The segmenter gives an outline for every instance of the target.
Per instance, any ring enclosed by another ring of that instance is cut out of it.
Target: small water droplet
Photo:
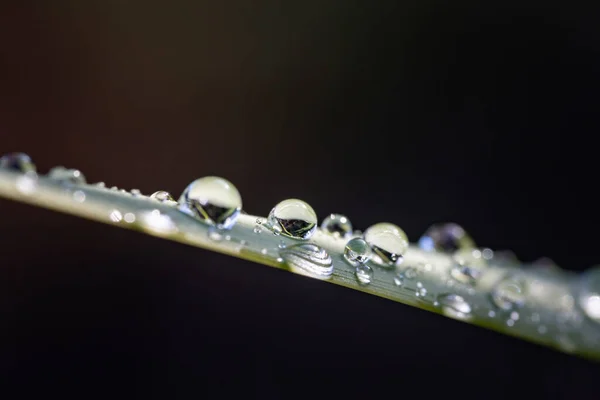
[[[162,214],[159,210],[155,209],[156,210],[142,212],[139,219],[141,226],[145,229],[155,234],[162,235],[167,235],[176,233],[178,229],[175,224],[169,216],[165,214]]]
[[[285,241],[281,240],[278,245],[278,248],[283,249],[287,247],[285,246],[287,246]]]
[[[109,189],[112,191],[118,191],[118,187],[117,186],[113,186]]]
[[[491,310],[488,312],[488,316],[491,318],[494,318],[496,315],[495,311]]]
[[[427,294],[427,289],[423,287],[419,287],[416,291],[415,293],[417,297],[425,297]]]
[[[326,232],[336,237],[347,238],[351,237],[353,232],[353,228],[351,223],[349,219],[345,216],[340,214],[331,214],[323,220],[321,225],[321,229]]]
[[[208,237],[212,240],[218,242],[222,240],[223,238],[222,232],[217,229],[213,228],[212,228],[208,230]]]
[[[402,229],[395,225],[390,223],[378,223],[368,228],[364,234],[364,239],[370,246],[373,252],[373,256],[372,260],[378,265],[387,267],[399,264],[403,261],[403,257],[408,247],[408,240],[406,235]]]
[[[578,301],[581,308],[588,317],[595,322],[600,323],[600,265],[587,270],[581,275],[579,283],[579,288]]]
[[[453,258],[455,265],[450,271],[450,275],[459,282],[471,285],[475,285],[482,273],[482,270],[487,267],[487,262],[481,256],[481,252],[474,252],[473,249],[465,248],[466,249],[461,249],[454,253]]]
[[[485,248],[481,250],[482,256],[485,260],[491,260],[494,256],[494,251],[488,248]]]
[[[120,222],[122,221],[123,217],[120,211],[118,210],[113,210],[109,215],[110,220],[115,223]]]
[[[294,199],[287,199],[277,204],[270,212],[268,218],[268,222],[270,226],[274,231],[278,231],[281,235],[296,239],[309,239],[315,232],[318,220],[315,212],[312,207],[302,200]]]
[[[141,191],[138,189],[131,189],[131,191],[130,191],[133,196],[138,197],[142,196]]]
[[[131,223],[135,222],[136,218],[134,214],[132,213],[126,213],[123,218],[127,223]]]
[[[409,281],[415,279],[418,275],[418,274],[417,270],[413,267],[407,267],[407,268],[401,271],[394,275],[394,281],[395,285],[400,287],[404,285],[406,285],[407,281]],[[418,281],[417,286],[417,288],[422,287],[422,283]]]
[[[361,238],[354,238],[348,241],[344,249],[344,259],[351,265],[355,267],[359,265],[367,262],[371,258],[372,254],[371,248],[365,240]]]
[[[160,190],[162,191],[157,191],[150,195],[150,198],[169,205],[176,205],[177,203],[173,197],[169,192]]]
[[[15,172],[28,173],[36,173],[36,167],[29,156],[24,153],[14,152],[16,153],[10,153],[0,157],[0,168],[11,170]]]
[[[253,230],[253,231],[255,234],[259,234],[262,233],[262,228],[259,226],[255,226]]]
[[[460,249],[473,248],[475,247],[474,242],[461,226],[454,223],[445,223],[432,225],[419,240],[419,247],[426,251],[434,251],[446,253],[453,253]]]
[[[105,182],[98,182],[94,185],[97,187],[101,188],[105,188],[106,186]]]
[[[266,255],[268,252],[269,251],[265,248],[261,249],[261,254]]]
[[[506,321],[506,325],[510,327],[514,326],[515,322],[513,319],[509,319]]]
[[[466,302],[464,298],[456,294],[451,293],[449,294],[442,294],[438,296],[436,301],[440,304],[443,313],[447,316],[458,319],[465,320],[470,318],[472,309],[470,305]]]
[[[17,190],[26,195],[32,195],[36,191],[38,184],[38,177],[36,173],[32,171],[29,171],[22,175],[17,178],[16,183]]]
[[[68,169],[62,166],[58,166],[51,169],[48,173],[48,177],[54,180],[70,184],[81,185],[86,183],[86,179],[84,175],[80,171],[76,169]]]
[[[510,313],[510,319],[511,319],[516,321],[520,319],[519,318],[520,316],[518,312],[514,311]]]
[[[283,258],[279,257],[275,260],[280,263],[284,262]]]
[[[363,264],[360,264],[356,267],[355,272],[355,276],[357,280],[357,282],[361,285],[366,285],[370,284],[374,276],[374,272],[372,268],[367,265]]]
[[[79,190],[78,190],[73,193],[73,197],[74,201],[81,203],[82,203],[85,201],[86,197],[85,193],[83,191]]]
[[[222,178],[210,176],[195,180],[186,187],[179,200],[179,204],[180,210],[195,217],[203,222],[217,227],[221,229],[229,229],[234,225],[242,207],[242,202],[241,197],[238,191],[232,183]]]
[[[504,278],[494,286],[490,294],[492,300],[495,305],[502,310],[507,311],[524,306],[526,296],[524,287],[525,283],[520,279],[509,276]]]
[[[224,239],[227,241],[231,241],[231,235],[225,235]]]
[[[303,243],[298,245],[289,246],[284,249],[280,250],[279,255],[294,272],[319,278],[329,278],[333,272],[333,263],[331,258],[325,250],[312,243]]]

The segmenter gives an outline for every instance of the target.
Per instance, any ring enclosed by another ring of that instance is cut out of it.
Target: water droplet
[[[118,187],[117,186],[113,186],[109,189],[112,191],[118,191]]]
[[[133,196],[138,197],[142,196],[141,191],[138,189],[131,189],[131,191],[130,191]]]
[[[112,222],[121,222],[123,218],[123,217],[120,211],[118,210],[114,210],[110,213],[109,217]]]
[[[394,282],[396,286],[402,286],[406,284],[406,282],[415,279],[418,275],[418,273],[416,269],[412,267],[408,267],[402,271],[397,273],[394,277]],[[421,286],[422,288],[422,283]]]
[[[256,234],[260,234],[262,232],[262,228],[259,226],[255,226],[253,230],[254,233]]]
[[[158,201],[164,203],[171,204],[175,204],[177,203],[173,197],[169,192],[160,190],[162,191],[157,191],[150,195],[150,198]]]
[[[134,214],[132,213],[126,213],[123,218],[127,223],[131,223],[135,222],[136,218]]]
[[[290,268],[293,272],[320,278],[329,278],[333,272],[333,263],[331,258],[325,250],[312,243],[304,243],[286,247],[285,249],[280,250],[279,254]]]
[[[279,248],[282,249],[286,248],[287,246],[285,242],[286,241],[281,240],[278,245]]]
[[[420,282],[418,283],[417,284],[417,289],[415,293],[417,297],[423,297],[427,295],[427,290],[425,287],[424,288]],[[421,284],[420,286],[418,285]]]
[[[74,201],[81,203],[82,203],[85,201],[86,197],[85,193],[83,191],[79,190],[78,190],[73,193],[73,197]]]
[[[495,305],[502,310],[509,311],[523,306],[525,302],[525,298],[524,281],[512,277],[508,277],[503,279],[495,285],[490,294],[492,300]]]
[[[481,250],[482,256],[485,260],[491,260],[494,256],[494,251],[488,248],[485,248]]]
[[[509,319],[506,321],[506,325],[510,327],[514,326],[515,322],[513,319]]]
[[[510,319],[515,320],[515,321],[519,320],[520,316],[518,312],[514,311],[510,313]]]
[[[81,185],[86,183],[86,179],[84,175],[80,171],[76,169],[68,169],[62,166],[58,166],[51,169],[48,173],[48,177],[55,180],[66,183]]]
[[[482,273],[482,270],[487,267],[487,262],[481,256],[481,252],[468,248],[461,249],[454,253],[453,258],[455,265],[450,271],[450,275],[456,280],[462,283],[473,285],[475,285]]]
[[[266,255],[268,252],[269,251],[265,248],[261,249],[261,254]]]
[[[106,186],[105,182],[98,182],[94,185],[97,187],[101,188],[105,188]]]
[[[208,237],[212,240],[217,242],[222,240],[223,238],[222,232],[217,229],[212,228],[208,230]]]
[[[29,195],[33,194],[36,190],[38,185],[38,177],[36,173],[32,171],[29,171],[22,175],[17,178],[16,183],[17,190],[19,190],[22,194]]]
[[[345,216],[340,214],[331,214],[324,219],[321,225],[322,230],[337,237],[343,238],[347,238],[351,237],[353,232],[353,228],[351,223],[349,219]]]
[[[451,294],[442,294],[438,296],[436,301],[438,302],[442,309],[442,312],[447,316],[454,318],[463,320],[471,318],[471,307],[460,295],[449,293]]]
[[[238,191],[232,183],[222,178],[211,176],[202,178],[196,180],[187,186],[179,200],[179,204],[180,210],[193,216],[210,225],[213,225],[221,229],[229,229],[234,225],[242,206],[242,202],[241,197]]]
[[[17,153],[10,153],[0,157],[0,168],[2,168],[18,172],[24,173],[31,172],[36,173],[36,167],[29,156],[24,153]]]
[[[488,312],[488,316],[491,318],[494,318],[496,315],[495,311],[491,310]]]
[[[373,261],[380,266],[391,266],[399,264],[403,261],[403,256],[408,248],[408,240],[406,235],[402,229],[395,225],[390,223],[378,223],[370,227],[365,231],[364,236],[365,241],[369,244],[374,254]]]
[[[276,205],[270,212],[268,218],[269,225],[273,230],[278,231],[285,236],[296,239],[309,239],[315,232],[317,224],[317,217],[315,212],[312,207],[302,200],[294,199],[287,199]]]
[[[372,254],[371,248],[365,240],[361,238],[354,238],[348,241],[344,249],[344,259],[351,265],[356,267],[360,264],[364,264],[371,258]]]
[[[224,239],[227,241],[231,241],[232,237],[231,239],[231,235],[225,235]]]
[[[595,322],[600,323],[600,265],[586,270],[580,277],[578,301],[581,308],[587,316]]]
[[[476,247],[473,241],[463,228],[454,223],[445,223],[432,225],[419,240],[419,247],[426,251],[434,251],[446,253],[453,253],[460,249],[471,248]]]
[[[357,282],[361,285],[366,285],[370,284],[374,276],[374,272],[372,268],[367,265],[363,264],[360,264],[356,267],[355,272],[355,276],[357,280]]]
[[[173,234],[177,232],[177,227],[169,216],[165,214],[163,214],[158,210],[153,210],[149,212],[141,212],[139,220],[142,227],[151,232],[160,235],[164,235]]]

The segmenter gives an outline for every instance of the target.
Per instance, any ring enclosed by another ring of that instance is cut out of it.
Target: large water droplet
[[[482,270],[487,267],[487,261],[481,256],[481,252],[475,249],[466,248],[457,251],[453,256],[453,260],[455,264],[450,271],[450,275],[456,280],[462,283],[473,285],[475,285],[482,273]]]
[[[525,297],[524,282],[514,277],[507,277],[496,284],[492,290],[490,295],[493,302],[500,310],[509,311],[523,306],[525,302]]]
[[[312,207],[302,200],[294,199],[287,199],[276,205],[270,212],[268,216],[268,222],[271,228],[278,233],[287,237],[298,239],[309,239],[315,232],[318,220],[315,212]]]
[[[304,243],[287,247],[279,251],[279,255],[294,272],[320,278],[329,278],[333,272],[333,263],[331,258],[325,250],[312,243]]]
[[[36,168],[30,157],[26,153],[10,153],[0,157],[0,168],[5,168],[17,172],[27,173],[28,172],[36,172]]]
[[[354,238],[349,240],[345,247],[344,252],[344,259],[351,265],[355,267],[359,265],[367,262],[371,258],[372,254],[371,248],[365,240],[361,238]]]
[[[346,238],[352,236],[353,230],[352,225],[350,221],[346,216],[339,214],[331,214],[322,221],[321,227],[324,231],[333,235],[337,237]]]
[[[584,272],[580,277],[578,301],[581,308],[589,318],[596,322],[600,323],[600,266],[596,266]]]
[[[464,298],[456,294],[442,294],[436,297],[436,301],[441,308],[443,313],[448,316],[454,318],[463,320],[470,318],[471,311],[471,307],[464,299]]]
[[[229,229],[234,225],[242,206],[242,202],[241,197],[238,191],[232,183],[222,178],[210,176],[195,180],[183,192],[179,200],[179,204],[180,210],[192,215],[206,223],[217,227],[221,229]]]
[[[74,184],[81,185],[86,183],[86,179],[84,175],[80,171],[76,169],[69,169],[62,166],[58,166],[51,169],[48,173],[48,177],[55,180],[62,182]]]
[[[463,228],[454,223],[446,223],[444,224],[436,224],[430,227],[419,240],[419,247],[426,251],[434,251],[448,253],[453,253],[460,249],[471,248],[476,247],[473,241]]]
[[[378,223],[370,227],[365,231],[364,236],[365,241],[369,244],[374,254],[373,261],[377,264],[383,266],[392,266],[402,262],[403,256],[408,248],[408,240],[406,235],[402,229],[395,225],[390,223]]]
[[[355,276],[357,280],[357,282],[361,285],[366,285],[370,284],[374,276],[374,272],[372,268],[367,265],[363,264],[361,264],[356,267],[355,272]]]

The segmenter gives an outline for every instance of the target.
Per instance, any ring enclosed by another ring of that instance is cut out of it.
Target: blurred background
[[[512,250],[526,263],[546,255],[564,268],[579,271],[599,262],[597,233],[600,220],[594,187],[598,174],[597,148],[600,51],[599,11],[569,3],[556,6],[539,2],[401,1],[208,2],[202,1],[78,1],[20,2],[0,6],[0,152],[28,152],[42,173],[57,165],[80,169],[90,181],[149,193],[168,189],[176,198],[190,181],[205,175],[220,175],[238,186],[247,212],[265,216],[278,201],[295,196],[309,202],[321,218],[332,212],[344,213],[362,231],[375,222],[389,221],[400,225],[414,242],[434,222],[454,221],[462,225],[480,246]],[[3,259],[0,275],[2,322],[0,398],[13,399],[39,390],[88,398],[96,394],[151,398],[218,398],[231,391],[248,397],[277,398],[335,393],[343,397],[417,394],[426,397],[458,393],[463,397],[532,395],[541,398],[573,398],[597,387],[598,365],[415,309],[220,255],[1,200]]]

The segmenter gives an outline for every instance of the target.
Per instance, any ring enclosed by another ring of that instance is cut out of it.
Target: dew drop
[[[525,302],[524,282],[518,279],[511,277],[503,279],[495,285],[490,294],[493,303],[500,309],[505,311],[509,311],[523,306]]]
[[[273,230],[279,232],[284,236],[296,239],[309,239],[315,232],[317,224],[317,217],[315,212],[312,207],[302,200],[294,199],[287,199],[277,204],[270,212],[268,216],[268,223]]]
[[[136,218],[136,216],[132,213],[126,213],[123,217],[123,218],[127,223],[131,223],[135,222]]]
[[[481,255],[480,251],[468,248],[457,250],[453,255],[453,261],[455,265],[450,269],[450,274],[455,280],[465,284],[474,285],[476,284],[481,275],[483,270],[487,267],[487,262]]]
[[[73,197],[74,201],[81,203],[82,203],[85,201],[86,197],[85,193],[83,191],[79,190],[78,190],[73,193]]]
[[[444,294],[438,295],[436,300],[439,304],[442,309],[442,312],[447,316],[458,319],[464,320],[470,318],[471,311],[471,307],[460,295],[449,293],[451,294]]]
[[[374,272],[372,268],[367,265],[363,264],[360,264],[356,267],[355,272],[355,276],[357,280],[357,282],[361,285],[366,285],[370,284],[374,276]]]
[[[255,234],[259,234],[262,233],[262,228],[259,226],[255,226],[253,230],[253,231]]]
[[[138,189],[131,189],[131,191],[130,191],[133,196],[138,197],[142,196],[141,191]]]
[[[324,279],[330,277],[333,272],[333,263],[331,258],[325,250],[312,243],[303,243],[284,248],[279,251],[280,256],[293,272]]]
[[[269,251],[265,248],[261,249],[261,254],[266,255],[268,252]]]
[[[84,175],[80,171],[76,169],[69,169],[62,166],[58,166],[51,169],[48,173],[48,178],[59,181],[64,183],[68,183],[77,185],[81,185],[86,183],[86,179]]]
[[[24,153],[14,152],[16,153],[10,153],[0,157],[0,168],[11,170],[17,172],[26,173],[30,172],[35,173],[36,171],[36,167],[29,156]]]
[[[118,187],[117,186],[113,186],[109,189],[112,191],[118,191]]]
[[[353,230],[352,225],[350,221],[346,216],[339,214],[331,214],[323,220],[321,225],[321,229],[326,232],[336,237],[344,238],[348,238],[352,236]]]
[[[579,287],[578,301],[581,308],[588,317],[595,322],[600,323],[600,266],[596,266],[589,269],[582,274],[580,278]]]
[[[374,254],[373,261],[380,266],[393,266],[402,262],[403,256],[408,248],[408,240],[406,235],[402,229],[395,225],[390,223],[378,223],[368,228],[364,234],[364,239],[370,246]]]
[[[102,182],[98,182],[94,185],[97,187],[101,188],[105,188],[106,186],[105,182],[100,181]]]
[[[123,218],[122,213],[118,210],[114,210],[110,213],[109,217],[111,221],[117,223],[117,222],[121,222]]]
[[[234,225],[242,207],[242,202],[241,197],[238,191],[232,183],[222,178],[210,176],[195,180],[186,187],[179,200],[179,204],[180,210],[193,216],[207,224],[218,227],[220,229],[229,229]]]
[[[22,175],[17,178],[16,183],[17,190],[26,195],[32,195],[36,191],[38,184],[38,177],[36,173],[32,171],[29,171]]]
[[[157,191],[150,195],[150,198],[166,204],[175,204],[177,203],[173,197],[169,192],[160,190],[162,191]]]
[[[154,209],[156,210],[142,212],[140,215],[139,221],[142,227],[147,230],[155,234],[162,235],[167,235],[176,233],[178,229],[175,224],[169,216],[160,212],[161,211]]]
[[[474,248],[475,246],[474,242],[461,226],[454,223],[445,223],[432,225],[419,240],[419,247],[426,251],[434,251],[446,253],[453,253],[461,249],[470,248]]]
[[[354,238],[348,241],[344,249],[344,259],[351,265],[355,267],[359,265],[367,262],[371,258],[372,254],[371,248],[365,240],[361,238]]]
[[[412,267],[408,267],[402,271],[397,273],[394,277],[394,281],[395,285],[400,287],[401,286],[406,285],[407,281],[411,281],[417,277],[418,273],[416,269]],[[421,288],[423,286],[420,282],[417,284],[421,284]]]

